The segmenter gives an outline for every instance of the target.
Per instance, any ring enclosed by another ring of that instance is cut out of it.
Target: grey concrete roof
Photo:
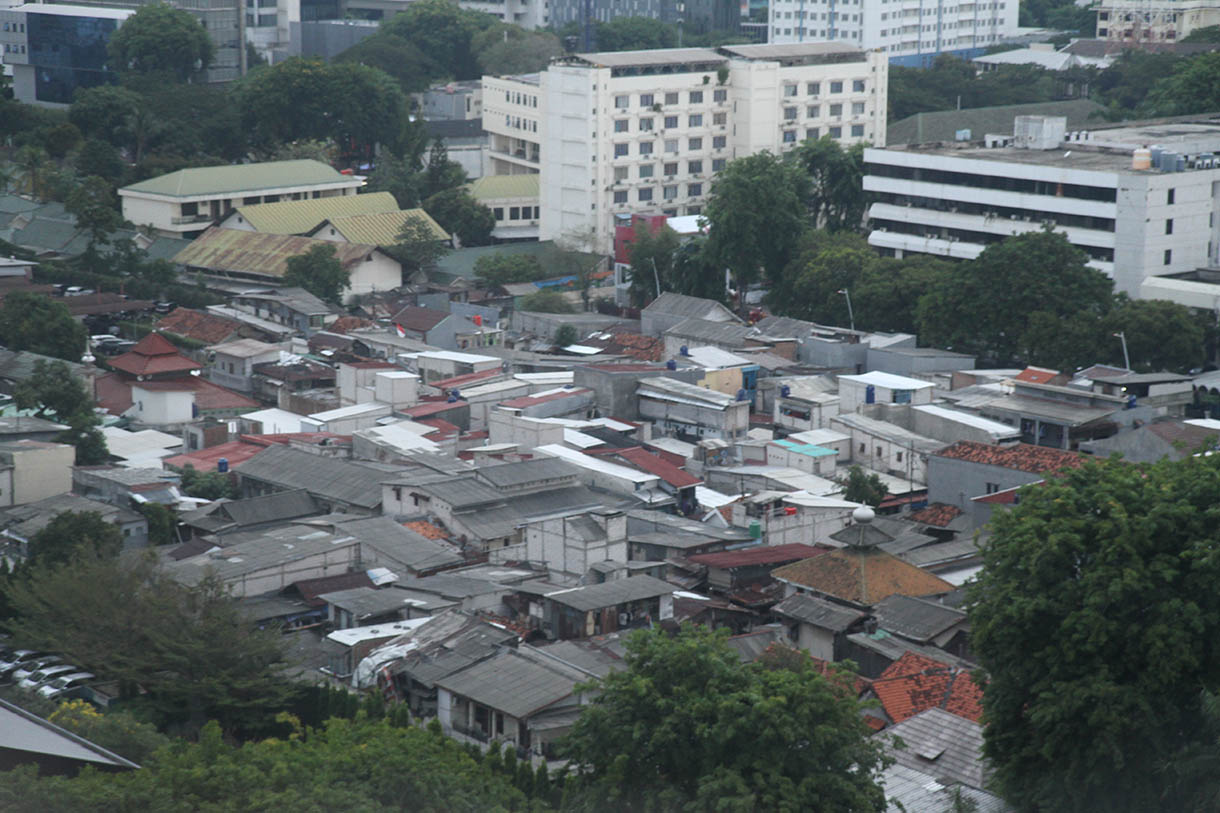
[[[925,643],[954,627],[966,621],[966,613],[959,610],[922,599],[894,594],[886,598],[876,606],[876,615],[880,627],[915,641]]]
[[[230,544],[212,554],[205,552],[178,561],[163,560],[162,566],[177,580],[187,584],[197,583],[209,570],[227,582],[329,551],[334,551],[360,544],[355,538],[347,538],[315,528],[299,525],[290,525],[263,531],[235,534],[224,539]]]
[[[243,463],[239,473],[239,477],[262,481],[287,489],[303,489],[315,496],[365,508],[374,508],[381,504],[381,483],[387,479],[385,469],[333,458],[322,459],[316,455],[277,444],[266,449]]]
[[[662,49],[631,51],[583,53],[574,54],[574,56],[595,66],[604,67],[637,67],[725,61],[725,57],[714,50],[702,48],[670,48]]]
[[[318,597],[326,602],[349,612],[359,621],[367,618],[410,607],[412,603],[406,592],[392,588],[383,589],[360,587],[322,594]]]
[[[283,492],[242,500],[237,500],[223,503],[218,511],[238,525],[250,525],[267,522],[283,521],[319,513],[319,509],[313,497],[305,489]]]
[[[518,650],[508,650],[457,673],[437,680],[436,685],[517,719],[523,719],[572,695],[577,684],[588,680],[593,676],[581,670],[564,665],[551,658],[543,658],[534,653],[532,647],[523,646]]]
[[[125,523],[142,521],[142,517],[136,512],[107,503],[72,494],[62,494],[35,502],[7,508],[0,511],[0,527],[11,534],[27,540],[48,524],[58,515],[65,512],[97,512],[108,521]]]
[[[983,742],[983,730],[980,724],[940,708],[930,708],[875,735],[886,743],[886,751],[899,764],[953,782],[976,788],[985,787],[986,772],[981,750]],[[893,744],[893,737],[899,737],[906,747],[897,749]]]
[[[6,761],[37,761],[40,756],[67,760],[109,768],[134,769],[140,766],[95,744],[4,700],[0,700],[0,752],[11,752]]]
[[[19,416],[0,417],[0,436],[5,435],[33,433],[63,431],[69,428],[69,426],[34,416]]]
[[[980,140],[988,133],[1008,135],[1012,133],[1015,116],[1022,115],[1066,116],[1068,132],[1088,128],[1091,115],[1105,109],[1096,102],[1085,99],[996,106],[919,113],[889,124],[886,133],[887,145],[940,141],[953,141],[958,130],[969,129],[973,140]]]
[[[946,785],[930,774],[895,763],[882,772],[880,779],[888,802],[886,813],[940,813],[954,809],[956,787]],[[974,801],[976,813],[1006,813],[1012,809],[998,797],[985,791],[974,788],[960,787],[961,796],[965,801]]]
[[[689,317],[665,331],[665,335],[695,341],[715,342],[740,347],[745,346],[746,337],[756,332],[754,328],[732,322],[722,322],[693,317]]]
[[[637,386],[637,394],[665,400],[677,400],[710,408],[725,409],[735,403],[735,399],[729,395],[674,379],[658,376],[640,380]]]
[[[463,560],[462,556],[449,545],[430,539],[384,516],[374,517],[353,517],[349,520],[334,522],[335,532],[344,535],[350,535],[374,550],[394,565],[417,571],[425,571],[460,564]]]
[[[546,598],[579,611],[586,611],[616,606],[621,604],[669,595],[674,591],[674,587],[668,583],[649,576],[642,575],[623,579],[619,579],[611,581],[549,593]]]
[[[792,618],[819,628],[841,633],[868,614],[863,611],[834,603],[805,593],[797,593],[783,600],[772,609],[775,613]]]
[[[709,299],[699,298],[672,292],[664,292],[644,309],[645,313],[654,314],[660,313],[678,316],[698,318],[702,319],[713,313],[726,314],[730,322],[740,323],[740,319],[721,303]]]
[[[477,477],[496,488],[512,488],[540,481],[560,479],[574,476],[577,470],[569,464],[554,458],[538,458],[530,460],[493,465],[481,466],[477,471]]]

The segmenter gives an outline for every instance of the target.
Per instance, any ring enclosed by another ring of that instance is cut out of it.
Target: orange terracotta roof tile
[[[772,571],[773,577],[837,598],[866,606],[875,604],[891,595],[925,596],[947,593],[954,589],[953,585],[930,573],[876,548],[842,548],[820,556],[786,565]]]
[[[961,509],[955,506],[943,503],[933,503],[922,509],[909,515],[911,521],[938,527],[945,527],[957,517],[964,513]]]
[[[375,327],[375,323],[367,319],[354,316],[342,316],[327,326],[326,330],[333,333],[345,334],[353,330],[365,328]]]
[[[237,334],[242,327],[242,323],[229,318],[186,308],[179,307],[172,311],[157,322],[154,329],[209,344],[218,344]]]
[[[1015,380],[1032,383],[1049,383],[1061,374],[1058,370],[1030,366],[1026,368],[1014,378]]]
[[[447,540],[449,536],[447,531],[440,527],[428,521],[412,521],[403,523],[405,527],[429,539],[436,540]]]
[[[1021,443],[1005,446],[998,446],[970,441],[961,441],[934,453],[936,456],[998,466],[1033,473],[1050,472],[1065,468],[1080,468],[1086,461],[1079,453]]]
[[[920,654],[908,651],[884,671],[872,684],[872,688],[886,713],[894,723],[898,723],[930,708],[940,708],[975,722],[980,722],[982,714],[982,689],[968,671],[954,667]]]

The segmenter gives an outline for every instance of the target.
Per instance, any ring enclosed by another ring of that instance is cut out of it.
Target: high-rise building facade
[[[71,103],[75,90],[111,83],[117,78],[107,67],[107,47],[111,36],[133,11],[40,3],[0,9],[0,57],[12,70],[14,97],[20,101],[51,106],[65,106]]]

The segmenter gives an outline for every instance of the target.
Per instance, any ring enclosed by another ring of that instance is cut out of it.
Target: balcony
[[[171,218],[171,225],[184,225],[202,223],[209,223],[213,219],[210,214],[198,214],[175,217]]]

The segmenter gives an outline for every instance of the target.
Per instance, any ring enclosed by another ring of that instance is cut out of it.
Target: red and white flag
[[[398,337],[401,338],[405,338],[406,333],[403,327],[399,324],[395,323],[394,327]]]

